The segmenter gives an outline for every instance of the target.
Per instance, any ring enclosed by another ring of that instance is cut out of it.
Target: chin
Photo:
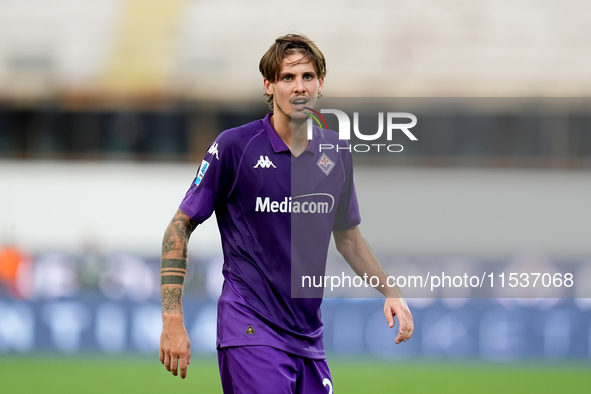
[[[291,114],[290,118],[292,122],[298,124],[302,124],[306,122],[308,120],[309,116],[308,114],[301,112],[297,112]]]
[[[298,125],[302,125],[306,123],[306,119],[296,118],[292,118],[291,121],[294,124]]]

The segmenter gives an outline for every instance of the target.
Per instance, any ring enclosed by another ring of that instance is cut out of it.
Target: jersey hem
[[[360,218],[359,220],[355,220],[348,223],[333,226],[332,230],[340,231],[349,229],[359,225],[361,222]]]
[[[193,220],[199,224],[202,224],[208,218],[203,218],[195,213],[191,208],[183,204],[182,203],[179,207],[180,210],[187,215]]]
[[[288,353],[301,357],[309,359],[318,360],[323,360],[327,358],[324,351],[307,352],[302,350],[301,348],[292,347],[285,344],[272,341],[259,340],[255,341],[247,341],[247,342],[242,339],[231,339],[227,340],[219,341],[217,347],[219,349],[230,347],[253,346],[269,346]]]

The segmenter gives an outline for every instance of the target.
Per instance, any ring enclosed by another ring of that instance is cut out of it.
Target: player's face
[[[303,55],[298,53],[286,56],[282,61],[280,72],[276,82],[272,83],[265,79],[264,84],[266,93],[273,95],[275,114],[285,117],[288,121],[304,122],[307,120],[309,111],[304,108],[307,107],[311,108],[315,106],[315,99],[323,88],[324,78],[318,78],[312,63],[306,59],[302,59]]]

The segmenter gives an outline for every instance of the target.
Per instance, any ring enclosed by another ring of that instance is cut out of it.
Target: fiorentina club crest
[[[334,162],[325,154],[323,153],[321,157],[317,163],[318,167],[328,176],[330,172],[334,166]]]

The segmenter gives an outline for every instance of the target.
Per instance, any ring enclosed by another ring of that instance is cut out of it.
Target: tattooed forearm
[[[182,312],[181,304],[182,292],[182,288],[178,287],[172,288],[166,287],[162,287],[162,308],[163,312],[176,311]]]
[[[187,264],[186,260],[182,259],[163,259],[161,263],[161,268],[164,269],[177,269],[186,270],[187,268]]]
[[[173,239],[165,234],[165,237],[163,241],[162,250],[162,254],[167,254],[172,250],[174,249],[175,243],[174,239]]]
[[[162,307],[163,313],[182,313],[181,302],[182,288],[187,270],[187,248],[190,235],[198,224],[180,210],[178,210],[166,230],[162,245],[161,275],[162,295]]]
[[[187,269],[187,261],[184,259],[162,259],[161,264],[161,285],[172,284],[183,284]]]
[[[178,210],[166,230],[162,245],[162,258],[180,258],[187,259],[187,246],[190,235],[198,224],[180,210]]]

